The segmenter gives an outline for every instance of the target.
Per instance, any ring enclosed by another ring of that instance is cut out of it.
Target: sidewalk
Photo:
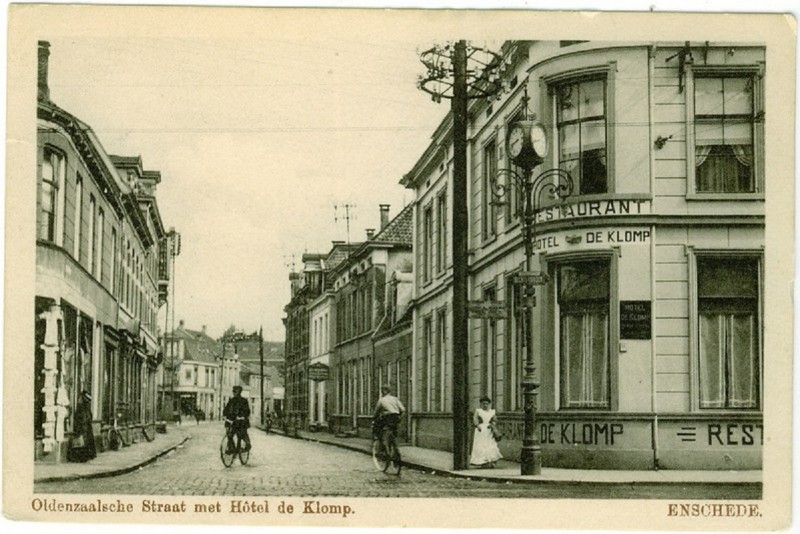
[[[760,485],[762,481],[762,470],[735,471],[642,470],[599,470],[543,468],[540,476],[524,476],[520,474],[520,464],[509,460],[498,461],[496,469],[475,469],[456,471],[452,469],[453,460],[451,452],[400,445],[403,464],[407,466],[436,474],[472,479],[510,483],[571,483],[594,484],[681,484]],[[371,440],[364,438],[350,437],[344,438],[320,432],[297,431],[298,438],[371,454]],[[282,433],[278,430],[272,431],[276,433]]]
[[[182,446],[191,436],[182,427],[169,424],[167,428],[167,434],[156,434],[156,438],[152,442],[142,441],[116,451],[109,451],[98,453],[97,457],[85,463],[75,463],[71,462],[55,463],[35,462],[34,467],[34,483],[53,482],[60,482],[84,479],[108,477],[128,473],[155,461],[160,457]]]
[[[444,451],[400,445],[404,465],[433,474],[502,483],[565,484],[663,484],[760,485],[762,481],[762,472],[758,470],[746,471],[683,471],[669,470],[651,471],[590,470],[543,468],[540,476],[521,476],[519,463],[501,459],[496,469],[475,469],[459,471],[452,470],[452,454]],[[116,451],[109,451],[98,454],[97,458],[85,463],[36,463],[34,467],[34,482],[39,483],[107,477],[128,473],[155,461],[160,457],[182,446],[191,436],[187,429],[169,424],[167,434],[158,434],[153,442],[140,442]],[[343,438],[321,432],[298,431],[296,438],[330,445],[371,455],[371,443],[370,439],[353,437]],[[272,429],[273,434],[283,434],[278,430]]]

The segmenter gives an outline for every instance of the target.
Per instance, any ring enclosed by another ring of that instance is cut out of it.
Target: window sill
[[[765,197],[764,193],[691,193],[686,195],[686,199],[690,201],[739,201],[743,200],[758,201],[764,201]]]
[[[484,248],[496,242],[497,240],[497,235],[496,233],[486,238],[480,243],[480,248]]]

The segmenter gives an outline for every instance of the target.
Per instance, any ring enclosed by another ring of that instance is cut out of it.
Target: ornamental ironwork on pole
[[[469,466],[468,448],[471,427],[469,400],[469,360],[467,303],[468,299],[467,273],[468,257],[467,182],[467,104],[469,99],[490,97],[499,94],[503,88],[500,72],[503,62],[500,55],[485,48],[473,46],[462,39],[455,42],[435,46],[421,53],[420,60],[427,69],[426,74],[419,77],[418,88],[431,95],[434,102],[440,103],[444,99],[450,99],[453,122],[453,188],[451,213],[453,217],[452,237],[453,281],[452,349],[453,355],[452,389],[453,425],[453,463],[456,470],[464,470]]]
[[[520,318],[526,341],[525,375],[522,381],[524,412],[524,430],[521,454],[521,475],[541,475],[541,450],[536,429],[536,407],[539,383],[536,377],[533,349],[534,344],[533,311],[536,305],[536,286],[548,283],[547,274],[534,269],[534,245],[537,233],[537,214],[544,200],[552,202],[565,199],[571,195],[574,187],[572,178],[568,172],[559,168],[545,170],[533,178],[533,170],[543,162],[548,150],[547,136],[544,127],[528,116],[528,97],[526,88],[522,103],[526,114],[525,119],[510,125],[507,137],[507,152],[511,160],[521,169],[521,173],[509,168],[499,170],[491,179],[492,195],[499,202],[508,202],[507,197],[512,188],[523,201],[511,207],[522,220],[523,241],[525,256],[524,270],[515,277],[515,282],[522,293]]]

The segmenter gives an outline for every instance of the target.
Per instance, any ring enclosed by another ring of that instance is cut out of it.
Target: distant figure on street
[[[476,409],[473,415],[473,425],[475,429],[473,440],[470,464],[486,468],[494,468],[497,460],[501,459],[502,455],[499,450],[495,436],[496,414],[495,410],[491,408],[491,399],[485,396],[480,399],[480,407]]]
[[[86,462],[96,457],[96,449],[92,426],[91,395],[88,391],[83,391],[74,415],[73,429],[74,433],[68,452],[68,460],[74,462]]]
[[[201,411],[198,405],[194,410],[194,415],[196,422],[197,425],[199,425],[201,418]]]
[[[178,409],[174,411],[173,416],[173,420],[176,425],[181,426],[182,424],[182,417],[179,409]]]
[[[403,404],[396,396],[392,395],[392,389],[388,386],[382,386],[381,391],[383,396],[377,401],[374,414],[373,435],[378,438],[382,435],[382,431],[386,427],[390,428],[396,437],[401,416],[405,411]]]
[[[240,438],[245,442],[245,451],[251,450],[251,442],[247,430],[249,423],[250,410],[248,401],[241,396],[242,390],[241,386],[237,385],[233,387],[233,397],[227,403],[223,411],[223,416],[226,420],[225,425],[232,424],[234,433],[238,434]]]

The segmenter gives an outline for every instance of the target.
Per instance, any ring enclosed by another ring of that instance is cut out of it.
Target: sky
[[[221,40],[178,38],[51,38],[49,81],[52,101],[90,125],[109,154],[142,157],[144,169],[161,171],[162,179],[156,194],[163,222],[181,233],[182,246],[175,273],[175,321],[184,320],[189,329],[206,325],[211,336],[219,336],[230,325],[253,332],[263,325],[265,340],[284,340],[283,308],[289,301],[289,271],[301,269],[303,252],[329,252],[332,240],[349,240],[342,206],[351,204],[349,241],[362,241],[367,228],[379,228],[379,203],[391,204],[390,218],[413,200],[413,192],[398,184],[425,150],[432,134],[448,110],[448,103],[437,104],[415,86],[424,69],[416,53],[431,44],[387,40],[368,42],[346,35],[332,39],[289,39],[274,31],[263,36]]]

